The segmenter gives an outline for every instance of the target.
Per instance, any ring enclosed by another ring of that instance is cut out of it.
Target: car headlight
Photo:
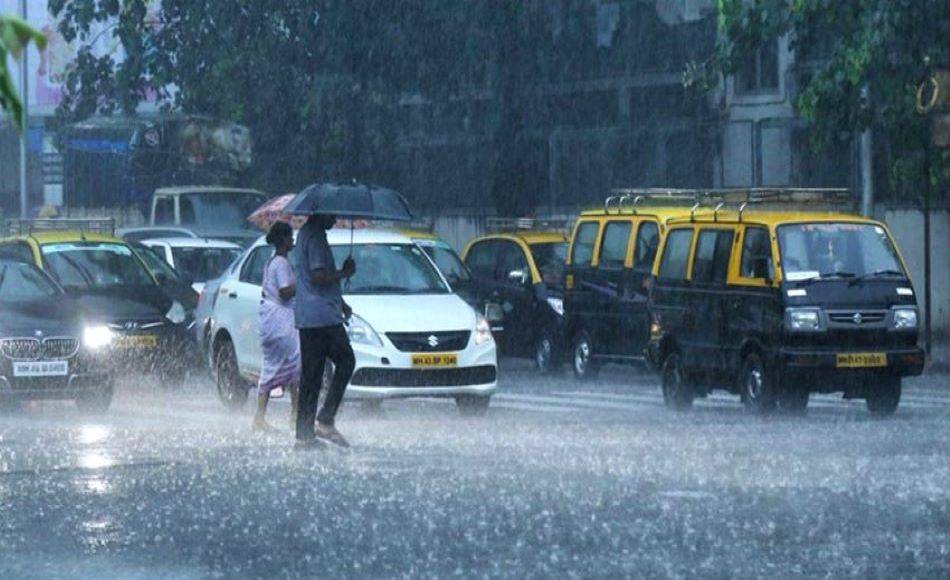
[[[383,344],[379,336],[369,323],[360,317],[354,314],[351,317],[346,327],[347,334],[351,343],[368,345],[382,348]]]
[[[186,313],[185,309],[180,302],[174,301],[167,313],[165,315],[168,320],[174,324],[182,324],[186,319]]]
[[[106,326],[98,325],[88,326],[83,329],[83,345],[87,348],[93,350],[97,350],[108,346],[112,342],[114,335],[112,331]]]
[[[478,315],[475,327],[475,344],[478,345],[484,344],[494,339],[493,338],[489,322],[484,316]]]
[[[548,297],[547,301],[551,308],[559,315],[564,316],[564,307],[563,300],[560,298]]]
[[[899,330],[909,330],[916,329],[918,325],[918,314],[916,308],[895,308],[893,311],[893,328]]]
[[[822,331],[823,327],[821,314],[819,308],[786,308],[785,319],[787,329],[793,331]]]

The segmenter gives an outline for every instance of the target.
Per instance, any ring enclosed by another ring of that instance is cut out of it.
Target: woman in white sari
[[[266,236],[267,242],[275,247],[275,255],[265,264],[262,286],[262,299],[259,314],[259,333],[262,349],[262,362],[258,390],[258,402],[253,424],[254,430],[269,430],[273,429],[265,420],[267,403],[274,389],[282,388],[290,393],[292,405],[292,418],[296,417],[297,396],[301,373],[301,363],[299,337],[295,324],[293,300],[295,295],[295,277],[287,256],[294,244],[293,231],[289,223],[275,222]]]

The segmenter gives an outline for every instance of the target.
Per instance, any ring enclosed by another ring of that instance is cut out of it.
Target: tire
[[[236,356],[231,340],[225,340],[218,346],[215,358],[215,374],[217,391],[219,398],[226,408],[230,410],[238,410],[243,406],[248,398],[249,386],[239,375]]]
[[[560,362],[557,350],[557,342],[551,332],[544,330],[535,342],[533,351],[535,367],[541,372],[550,374],[557,371],[560,367]]]
[[[661,373],[664,404],[671,409],[679,411],[687,410],[692,407],[695,396],[695,391],[682,364],[681,355],[674,351],[667,356],[663,362]]]
[[[582,381],[592,380],[596,379],[600,369],[600,365],[593,360],[593,352],[590,337],[586,332],[582,331],[575,336],[572,344],[571,359],[572,368],[575,378]]]
[[[110,379],[103,388],[99,390],[84,393],[76,398],[75,402],[79,410],[85,413],[97,414],[106,412],[110,408],[114,393],[114,383]]]
[[[784,412],[791,415],[803,415],[806,413],[810,395],[810,391],[804,387],[786,387],[779,393],[778,402],[778,406]]]
[[[482,416],[486,414],[490,404],[491,396],[475,395],[458,395],[455,399],[458,408],[461,415],[466,416]]]
[[[894,376],[887,376],[881,378],[876,384],[872,385],[866,392],[866,404],[869,412],[876,417],[888,417],[893,415],[897,411],[902,393],[902,381],[900,377]]]
[[[761,415],[769,414],[774,411],[778,403],[774,378],[769,372],[761,356],[757,352],[752,352],[745,357],[739,379],[739,388],[743,402],[747,409]]]

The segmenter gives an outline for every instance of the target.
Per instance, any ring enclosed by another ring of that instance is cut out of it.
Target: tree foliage
[[[720,36],[717,51],[706,70],[727,74],[735,73],[743,57],[753,51],[766,39],[788,34],[797,61],[796,80],[800,88],[796,102],[797,111],[810,125],[813,145],[818,148],[839,147],[841,141],[866,128],[873,128],[877,145],[874,158],[885,183],[898,195],[942,190],[950,178],[950,154],[933,149],[929,120],[917,114],[914,105],[915,87],[939,66],[950,67],[950,4],[944,0],[867,0],[855,1],[825,0],[718,0]],[[694,67],[687,80],[702,79]]]
[[[24,123],[22,102],[14,87],[12,78],[7,67],[7,54],[15,59],[19,58],[30,42],[34,43],[42,50],[46,44],[46,39],[42,34],[17,17],[0,15],[0,109],[6,110],[10,112],[17,127],[22,127]]]
[[[522,150],[526,93],[541,75],[541,52],[551,43],[541,11],[544,2],[471,2],[467,0],[164,0],[50,0],[50,10],[60,18],[60,31],[67,40],[78,39],[81,47],[65,81],[66,95],[58,110],[58,122],[68,123],[101,113],[132,115],[145,98],[153,98],[170,110],[205,114],[248,125],[255,139],[255,171],[259,184],[273,190],[296,188],[313,179],[364,179],[399,185],[397,143],[401,136],[400,103],[411,98],[443,103],[479,91],[494,90],[491,137],[500,152],[493,163],[495,197],[503,205],[519,199],[510,192],[521,186],[518,165]],[[103,34],[117,35],[124,54],[97,54],[92,40]]]

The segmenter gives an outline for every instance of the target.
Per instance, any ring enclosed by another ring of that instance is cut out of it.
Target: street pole
[[[24,47],[20,64],[21,81],[20,86],[20,91],[22,98],[23,125],[20,132],[20,158],[19,175],[20,197],[20,217],[26,220],[29,216],[27,182],[27,133],[29,126],[29,98],[28,75],[28,49]],[[20,16],[23,21],[27,22],[27,0],[20,0]]]
[[[860,149],[862,182],[861,211],[862,215],[869,217],[873,214],[874,193],[873,170],[873,145],[871,128],[869,126],[860,133]],[[868,87],[864,86],[861,91],[861,96],[865,106],[869,106]]]

